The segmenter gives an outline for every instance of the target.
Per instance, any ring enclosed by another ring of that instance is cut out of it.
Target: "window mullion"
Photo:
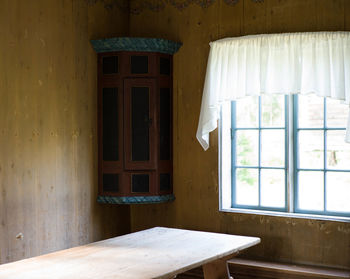
[[[261,205],[261,96],[259,96],[258,116],[259,137],[258,142],[258,180],[258,189],[259,197],[258,203],[259,201],[259,208]]]
[[[235,131],[236,125],[236,103],[234,100],[232,103],[231,101],[231,185],[235,185],[236,183],[236,148],[237,150],[236,143],[236,129]],[[236,202],[236,187],[233,189],[231,186],[231,205],[234,206]],[[233,157],[234,159],[233,161],[232,159]]]
[[[297,126],[296,119],[297,108],[296,104],[297,100],[295,95],[289,95],[288,98],[288,155],[289,153],[288,160],[288,182],[287,186],[288,204],[288,212],[295,212],[295,203],[296,183],[296,169],[295,160],[297,160],[296,152],[297,148]]]
[[[327,129],[326,131],[327,125],[327,113],[326,98],[324,98],[324,109],[323,114],[324,118],[323,125],[323,131],[324,155],[324,168],[323,172],[324,184],[324,210],[322,211],[326,212],[327,210],[326,211],[327,188],[327,184],[326,180],[327,172],[326,173],[327,166]]]
[[[293,180],[292,187],[293,187],[291,192],[292,196],[293,208],[293,213],[295,213],[298,209],[298,193],[299,181],[298,177],[299,173],[299,156],[298,152],[299,148],[299,141],[298,143],[299,135],[299,127],[298,118],[299,118],[298,114],[299,112],[298,95],[293,95],[293,120],[292,118],[293,123],[292,127],[293,135],[293,145],[292,149],[293,157],[292,176]]]

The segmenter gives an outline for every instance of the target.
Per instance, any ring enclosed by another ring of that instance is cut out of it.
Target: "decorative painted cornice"
[[[133,14],[139,14],[145,10],[149,10],[154,12],[158,12],[164,9],[168,5],[170,5],[181,11],[185,9],[190,5],[195,4],[203,8],[207,8],[218,0],[128,0],[85,0],[88,5],[94,5],[97,3],[102,3],[106,9],[110,10],[116,7],[125,12]],[[245,0],[221,0],[226,4],[231,6],[235,5],[239,2]],[[259,3],[264,2],[264,0],[248,0],[255,3]]]
[[[198,5],[203,8],[207,8],[218,0],[181,0],[183,1],[177,0],[159,0],[155,1],[145,0],[147,1],[141,0],[130,0],[130,14],[140,14],[142,11],[147,10],[158,12],[164,9],[166,5],[170,5],[181,11],[188,7],[189,5],[194,4]],[[228,5],[235,5],[241,0],[222,0]],[[265,2],[263,0],[249,0],[256,3]]]
[[[223,0],[227,5],[231,5],[231,6],[235,5],[240,1],[238,0]],[[264,2],[264,0],[249,0],[255,3],[260,3]]]
[[[114,8],[117,8],[124,12],[129,13],[130,8],[129,7],[130,1],[128,0],[85,0],[89,6],[91,6],[101,2],[106,10],[110,10]]]
[[[144,38],[122,37],[118,37],[116,38],[112,38],[96,40],[91,40],[91,43],[96,52],[100,53],[101,52],[124,51],[129,51],[152,52],[157,52],[169,54],[173,54],[177,52],[180,47],[181,47],[182,43],[170,41],[170,40],[154,38]]]
[[[98,196],[97,201],[98,203],[111,204],[144,204],[157,203],[161,203],[173,201],[175,200],[175,196],[172,194],[170,195],[150,196],[133,196],[125,197],[105,196]]]

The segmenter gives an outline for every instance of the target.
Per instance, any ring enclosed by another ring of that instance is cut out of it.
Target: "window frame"
[[[330,216],[337,216],[350,217],[350,213],[338,212],[330,211],[326,209],[327,205],[327,172],[338,172],[349,173],[350,169],[331,169],[327,168],[327,131],[345,131],[346,127],[342,128],[339,127],[335,128],[327,126],[327,99],[323,97],[323,123],[322,127],[318,128],[303,127],[299,127],[298,122],[298,116],[299,108],[298,95],[293,95],[293,152],[294,156],[293,165],[294,173],[293,171],[294,181],[294,213],[311,214]],[[322,172],[323,176],[323,197],[324,209],[323,211],[313,210],[307,210],[298,208],[299,186],[299,171],[313,171]],[[299,168],[299,131],[323,131],[323,168]]]
[[[236,111],[236,102],[231,102],[231,156],[232,160],[231,167],[231,175],[232,195],[231,199],[232,207],[238,208],[273,211],[284,212],[288,212],[288,193],[287,189],[288,179],[288,147],[288,132],[288,100],[287,96],[284,96],[284,127],[263,127],[261,118],[262,112],[262,96],[258,96],[258,128],[251,127],[251,128],[240,127],[236,127],[236,119],[235,115]],[[285,198],[284,196],[285,203],[285,207],[268,207],[260,206],[261,202],[261,170],[263,169],[284,170],[285,192]],[[267,167],[261,166],[261,135],[263,130],[280,130],[284,131],[284,144],[285,148],[284,161],[284,167]],[[241,205],[236,203],[236,197],[234,189],[236,178],[236,169],[258,169],[258,186],[259,206],[253,206]],[[237,138],[236,133],[238,131],[258,131],[258,166],[238,166],[236,161],[235,164],[233,158],[237,158],[236,155],[236,148],[232,148],[232,146],[235,146]]]
[[[298,178],[297,173],[300,169],[297,164],[298,160],[297,146],[298,144],[298,134],[295,129],[303,130],[308,128],[297,128],[298,123],[296,116],[296,112],[298,108],[297,103],[297,95],[285,95],[285,163],[284,167],[285,171],[285,207],[282,211],[281,208],[260,207],[250,206],[241,206],[233,204],[234,196],[232,182],[234,169],[227,161],[227,149],[231,151],[229,155],[232,165],[232,150],[231,146],[233,142],[231,126],[233,115],[230,102],[229,106],[223,104],[220,111],[219,128],[219,197],[219,210],[225,212],[236,212],[241,213],[299,218],[350,222],[350,213],[343,213],[327,211],[322,212],[314,211],[300,210],[297,203],[298,199]],[[323,128],[316,128],[315,130],[326,129],[323,131],[334,130],[345,130],[345,128],[335,128],[327,127],[325,119]],[[339,172],[350,172],[350,170],[325,169],[324,173],[328,171]],[[230,178],[228,183],[227,174],[227,170],[228,166],[230,170]],[[324,150],[324,158],[327,158],[327,149]],[[228,122],[227,111],[229,111],[231,116]],[[324,105],[324,117],[326,117],[326,105]],[[259,102],[259,119],[260,117],[261,102]],[[260,120],[259,121],[259,127],[255,129],[261,131]],[[227,137],[230,136],[230,144],[228,144]],[[328,147],[326,141],[324,140],[324,147]],[[261,153],[259,139],[259,154]],[[324,138],[326,137],[326,132],[324,132]],[[229,126],[229,132],[226,130]],[[326,104],[326,97],[324,101]]]

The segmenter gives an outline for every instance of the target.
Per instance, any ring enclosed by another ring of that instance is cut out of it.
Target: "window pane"
[[[282,95],[266,95],[261,97],[261,122],[263,127],[284,127],[285,125],[284,121],[285,121],[284,115],[285,110],[284,109],[284,98],[286,98]]]
[[[324,102],[324,97],[319,97],[313,94],[309,95],[298,95],[298,126],[301,128],[323,128],[323,122],[324,116],[323,118],[324,108],[323,104]]]
[[[327,104],[327,127],[338,128],[345,128],[347,124],[348,112],[349,107],[345,104],[343,104],[338,100],[331,99],[327,98],[326,100]]]
[[[261,130],[261,166],[278,167],[284,167],[285,151],[285,130]]]
[[[298,205],[299,209],[303,210],[324,211],[324,189],[323,172],[305,171],[299,171],[298,198]]]
[[[299,168],[318,169],[324,167],[323,149],[324,151],[323,144],[324,141],[323,136],[323,131],[299,131]]]
[[[241,168],[236,170],[236,203],[240,205],[245,205],[258,206],[259,202],[258,176],[258,169],[249,169]]]
[[[285,170],[279,170],[261,169],[261,205],[268,207],[285,207]]]
[[[344,130],[338,130],[333,131],[328,131],[327,134],[327,168],[332,169],[350,169],[350,144],[344,141],[345,134]]]
[[[246,130],[238,130],[240,131],[236,131],[236,139],[237,139],[236,143],[237,161],[237,165],[242,166],[258,166],[258,141],[259,137],[258,135],[258,131]]]
[[[350,212],[350,173],[334,172],[327,172],[327,211],[344,212]]]
[[[259,102],[259,98],[257,97],[247,97],[236,101],[236,123],[237,127],[258,127],[258,120]]]

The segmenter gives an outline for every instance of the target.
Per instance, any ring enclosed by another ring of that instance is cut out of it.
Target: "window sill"
[[[257,215],[270,216],[280,217],[293,218],[306,219],[310,220],[331,221],[350,223],[350,217],[335,216],[321,215],[303,214],[299,213],[279,212],[273,211],[255,210],[251,209],[231,208],[220,208],[219,211],[222,212],[236,213],[245,214]]]

